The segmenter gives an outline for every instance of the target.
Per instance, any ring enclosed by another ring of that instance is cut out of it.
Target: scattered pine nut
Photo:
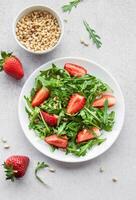
[[[83,44],[84,44],[84,40],[82,39],[80,39],[80,43]]]
[[[4,147],[4,149],[9,149],[11,147],[7,144],[5,144]]]
[[[114,182],[117,182],[119,180],[116,178],[112,178],[113,183]]]
[[[69,21],[66,19],[62,20],[66,23]]]
[[[49,171],[53,173],[56,171],[55,169],[51,168],[49,168]]]
[[[7,140],[5,138],[1,138],[1,140],[3,143],[7,143]]]
[[[80,39],[80,43],[87,47],[89,46],[88,42],[87,44],[83,39]]]
[[[100,166],[99,172],[102,173],[104,172],[104,169],[101,167]]]

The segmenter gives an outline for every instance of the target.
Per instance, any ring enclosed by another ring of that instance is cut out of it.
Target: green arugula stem
[[[39,163],[41,162],[38,162],[36,167],[35,170],[35,176],[39,182],[40,182],[45,185],[47,184],[38,176],[38,171],[47,167],[49,167],[47,163],[46,165],[44,162]]]
[[[70,13],[74,6],[76,9],[77,5],[82,1],[80,0],[74,0],[72,1],[71,1],[67,4],[63,6],[62,7],[63,12],[69,12]]]
[[[92,39],[93,43],[95,44],[97,48],[99,48],[103,45],[102,44],[100,36],[97,35],[95,30],[93,29],[91,29],[91,28],[87,22],[85,21],[83,21],[83,23],[86,29],[89,34],[89,38]]]

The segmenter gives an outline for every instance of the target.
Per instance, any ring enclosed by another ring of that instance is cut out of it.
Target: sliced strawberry
[[[80,77],[86,74],[87,74],[87,70],[81,66],[74,64],[70,63],[66,63],[64,66],[64,68],[71,76],[75,76]]]
[[[115,105],[116,103],[116,98],[114,96],[110,95],[104,95],[100,98],[95,100],[92,105],[94,107],[100,108],[104,107],[104,104],[107,99],[108,101],[108,107],[111,107]]]
[[[46,88],[44,87],[40,89],[36,94],[33,99],[32,104],[33,107],[41,105],[49,96],[49,90]]]
[[[51,135],[45,138],[45,140],[47,143],[56,147],[63,148],[65,149],[67,147],[68,141],[67,137],[58,137],[58,136],[54,134],[55,135]]]
[[[79,143],[87,141],[91,139],[95,138],[95,137],[91,131],[86,129],[84,129],[82,130],[78,133],[76,141],[78,142],[76,143]]]
[[[87,141],[95,138],[95,133],[97,137],[98,136],[100,135],[100,131],[99,128],[93,127],[92,130],[84,129],[78,132],[76,142],[79,143]]]
[[[70,99],[68,103],[67,109],[66,109],[68,114],[74,114],[80,111],[84,106],[86,102],[86,101],[85,97],[80,95],[76,93],[77,94],[73,94]]]
[[[95,136],[100,136],[101,135],[100,130],[99,128],[95,127],[92,128],[92,132],[93,132],[97,135]]]
[[[13,155],[6,159],[5,163],[4,161],[4,166],[6,175],[6,179],[11,179],[9,180],[14,181],[15,178],[18,178],[24,176],[28,166],[29,162],[29,158],[27,156],[19,155]]]
[[[53,114],[53,115],[43,111],[41,111],[41,115],[42,115],[46,123],[51,126],[56,126],[57,125],[58,117],[58,116]]]

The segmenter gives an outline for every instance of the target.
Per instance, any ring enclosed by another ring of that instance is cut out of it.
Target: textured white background
[[[62,13],[61,6],[69,0],[59,0],[0,0],[0,50],[12,50],[22,61],[25,71],[25,76],[23,80],[18,82],[6,76],[4,73],[0,74],[0,136],[7,138],[11,148],[8,150],[3,149],[2,144],[0,144],[0,163],[10,154],[25,154],[31,157],[31,161],[28,170],[24,178],[14,183],[5,182],[2,168],[0,166],[0,199],[10,200],[8,199],[21,200],[54,200],[69,200],[80,199],[89,200],[135,200],[136,198],[136,133],[135,127],[136,119],[136,114],[135,110],[136,106],[136,33],[136,0],[86,0],[75,9],[69,15]],[[44,156],[31,146],[25,137],[20,127],[17,112],[18,98],[22,87],[25,81],[34,70],[42,64],[52,59],[65,56],[80,56],[91,59],[101,64],[113,74],[121,86],[126,102],[126,117],[124,127],[118,140],[108,152],[98,158],[83,164],[73,165],[63,164],[52,160]],[[12,33],[12,26],[13,20],[17,13],[23,8],[34,3],[43,3],[53,7],[58,11],[63,18],[67,18],[68,22],[65,26],[65,34],[60,46],[54,51],[48,55],[38,56],[33,55],[26,52],[19,47],[14,40]],[[85,47],[80,44],[80,37],[84,37],[89,42],[88,36],[84,29],[82,22],[85,18],[97,31],[102,38],[103,43],[102,48],[98,50],[95,46],[90,43],[90,48]],[[46,170],[40,173],[50,187],[48,188],[43,186],[35,179],[33,171],[37,161],[44,161],[48,163],[56,169],[56,174],[50,173]],[[115,183],[111,181],[112,177],[117,177],[119,182]],[[101,174],[98,169],[104,166],[105,172]]]

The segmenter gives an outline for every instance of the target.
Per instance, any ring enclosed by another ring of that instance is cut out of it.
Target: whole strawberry
[[[0,71],[4,70],[5,73],[13,77],[18,80],[20,80],[24,75],[24,71],[21,63],[19,59],[13,55],[11,54],[13,53],[7,53],[2,51],[1,53],[0,66]]]
[[[23,176],[24,176],[28,166],[29,162],[29,158],[27,156],[19,155],[12,155],[14,156],[9,156],[11,157],[7,158],[3,165],[5,170],[6,176],[6,180],[10,180],[13,181],[16,179],[14,178],[19,178]]]

